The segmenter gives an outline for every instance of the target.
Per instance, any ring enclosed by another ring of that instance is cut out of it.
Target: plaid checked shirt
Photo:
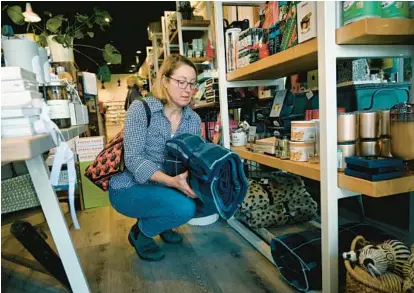
[[[128,110],[124,124],[124,155],[126,170],[120,174],[112,177],[110,181],[110,187],[114,189],[128,188],[136,184],[144,184],[148,183],[152,175],[158,170],[165,172],[166,159],[167,155],[165,148],[166,141],[172,138],[171,127],[171,123],[164,114],[164,107],[161,101],[152,97],[145,98],[151,111],[151,120],[150,125],[147,129],[147,118],[144,106],[140,101],[134,101]],[[175,135],[186,133],[201,136],[201,118],[188,106],[183,109],[181,121]]]

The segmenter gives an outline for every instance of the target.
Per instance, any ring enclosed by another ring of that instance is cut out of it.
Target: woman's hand
[[[160,171],[157,171],[152,175],[151,180],[179,190],[187,196],[191,198],[197,198],[196,194],[194,192],[187,183],[188,171],[178,175],[174,177],[172,177]]]
[[[173,187],[179,190],[185,194],[187,196],[191,198],[197,198],[196,194],[194,192],[190,187],[188,183],[187,184],[188,171],[185,172],[174,177],[172,177],[173,179],[172,187]]]

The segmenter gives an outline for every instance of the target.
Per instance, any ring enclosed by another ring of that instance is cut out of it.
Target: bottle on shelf
[[[62,129],[71,127],[71,120],[69,104],[69,95],[66,88],[66,84],[59,81],[53,81],[45,85],[45,95],[46,102],[49,107],[49,114],[52,121],[55,122],[58,127]]]

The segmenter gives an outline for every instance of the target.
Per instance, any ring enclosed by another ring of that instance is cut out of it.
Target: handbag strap
[[[151,111],[147,102],[143,99],[140,101],[143,103],[145,110],[147,118],[147,129],[150,125],[151,119]]]

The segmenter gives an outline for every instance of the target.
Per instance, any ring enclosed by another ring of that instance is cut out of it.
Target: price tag
[[[263,177],[260,181],[260,183],[265,185],[269,184],[269,180],[264,178]]]

